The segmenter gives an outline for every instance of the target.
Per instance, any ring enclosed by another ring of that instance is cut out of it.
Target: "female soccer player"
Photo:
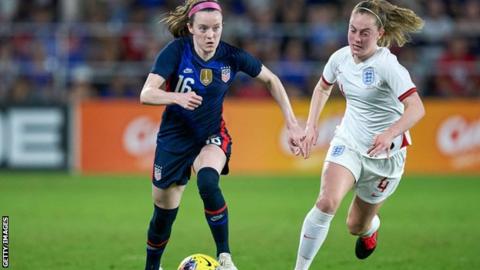
[[[349,46],[340,49],[331,56],[313,93],[306,129],[306,137],[302,145],[304,155],[306,159],[317,139],[316,123],[332,89],[332,84],[336,81],[347,102],[345,115],[332,140],[324,162],[320,192],[315,205],[306,216],[303,224],[295,269],[300,270],[309,269],[313,259],[327,236],[329,225],[341,202],[348,191],[354,188],[355,196],[350,206],[347,219],[347,225],[351,234],[358,236],[355,253],[359,259],[366,259],[374,250],[377,243],[377,234],[380,224],[380,220],[377,214],[384,200],[394,192],[403,173],[406,155],[406,147],[410,142],[408,130],[424,116],[424,107],[408,72],[387,49],[392,42],[401,47],[408,39],[408,33],[420,30],[424,22],[411,10],[395,6],[384,0],[370,0],[361,2],[354,7],[349,21],[348,38]]]
[[[205,215],[216,245],[219,262],[224,270],[237,270],[231,258],[228,237],[228,215],[227,206],[219,186],[219,174],[228,174],[228,163],[231,151],[231,140],[222,117],[222,108],[225,95],[236,74],[241,71],[264,82],[281,108],[289,131],[289,141],[292,151],[299,155],[299,146],[304,136],[304,131],[298,125],[285,90],[277,76],[264,66],[255,58],[246,52],[221,41],[223,19],[220,5],[215,1],[203,1],[187,0],[184,5],[179,6],[164,19],[170,31],[176,39],[169,43],[159,54],[141,92],[140,99],[143,104],[156,105],[166,105],[157,139],[157,144],[152,177],[152,195],[154,202],[154,212],[148,230],[146,269],[159,269],[161,257],[170,236],[172,225],[176,217],[182,194],[191,173],[192,166],[197,175],[197,181],[199,192],[204,204]]]

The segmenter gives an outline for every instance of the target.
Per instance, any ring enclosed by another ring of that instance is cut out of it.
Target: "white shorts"
[[[348,169],[353,175],[355,179],[355,184],[354,188],[356,193],[359,198],[368,203],[375,204],[380,203],[392,194],[398,186],[404,171],[404,167],[406,158],[406,148],[403,148],[388,159],[375,159],[369,158],[349,148],[341,138],[335,137],[331,142],[325,160],[326,161],[338,164]]]

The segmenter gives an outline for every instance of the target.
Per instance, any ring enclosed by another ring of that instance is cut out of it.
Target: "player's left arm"
[[[389,155],[390,146],[394,138],[404,133],[416,124],[425,114],[425,110],[422,102],[416,90],[416,88],[407,69],[399,63],[396,56],[392,54],[388,54],[383,59],[383,63],[378,64],[382,67],[385,67],[378,70],[382,79],[388,84],[393,93],[391,93],[402,102],[404,106],[404,111],[401,117],[386,130],[382,133],[374,137],[374,142],[372,146],[367,152],[371,157],[384,151]]]
[[[394,138],[404,133],[415,125],[425,114],[425,110],[421,99],[417,92],[414,92],[404,99],[402,102],[404,106],[404,112],[402,116],[392,125],[385,131],[375,137],[374,142],[372,146],[367,153],[371,156],[375,156],[375,155],[384,151],[389,151],[392,142]]]
[[[271,94],[280,107],[284,116],[286,122],[290,137],[290,142],[292,150],[296,155],[300,154],[300,150],[298,147],[305,136],[304,130],[300,127],[294,114],[292,107],[285,89],[283,85],[277,75],[272,72],[266,67],[262,65],[261,71],[255,78],[265,83]]]

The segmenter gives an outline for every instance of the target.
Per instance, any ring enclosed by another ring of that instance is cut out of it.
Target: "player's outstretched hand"
[[[318,138],[318,132],[316,127],[314,126],[308,126],[308,124],[305,130],[305,138],[303,141],[301,146],[303,154],[304,159],[306,159],[310,157],[311,151],[313,147],[316,143]]]
[[[387,158],[391,157],[390,156],[390,147],[394,138],[393,135],[388,132],[385,132],[375,136],[374,139],[373,145],[371,146],[367,152],[367,153],[370,157],[374,157],[384,152],[388,153],[387,154]]]
[[[192,91],[185,93],[177,93],[175,99],[175,103],[185,109],[190,110],[194,110],[199,107],[202,103],[203,98]]]
[[[302,154],[303,157],[303,152],[301,146],[302,141],[304,140],[305,136],[304,130],[296,123],[295,124],[287,125],[288,134],[289,136],[288,141],[289,147],[291,152],[297,156],[301,154]]]

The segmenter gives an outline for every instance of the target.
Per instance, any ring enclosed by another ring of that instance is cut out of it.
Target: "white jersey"
[[[375,54],[365,61],[357,64],[355,63],[349,47],[347,46],[335,52],[330,58],[323,71],[322,80],[329,85],[337,82],[339,87],[347,102],[345,114],[341,123],[337,128],[336,135],[342,138],[347,142],[349,147],[367,157],[367,150],[373,145],[374,137],[386,130],[402,116],[404,107],[401,101],[417,90],[408,72],[398,61],[388,48],[382,47],[377,48]],[[392,155],[411,143],[408,131],[394,139],[390,153]],[[375,158],[385,158],[387,153],[383,153]]]

